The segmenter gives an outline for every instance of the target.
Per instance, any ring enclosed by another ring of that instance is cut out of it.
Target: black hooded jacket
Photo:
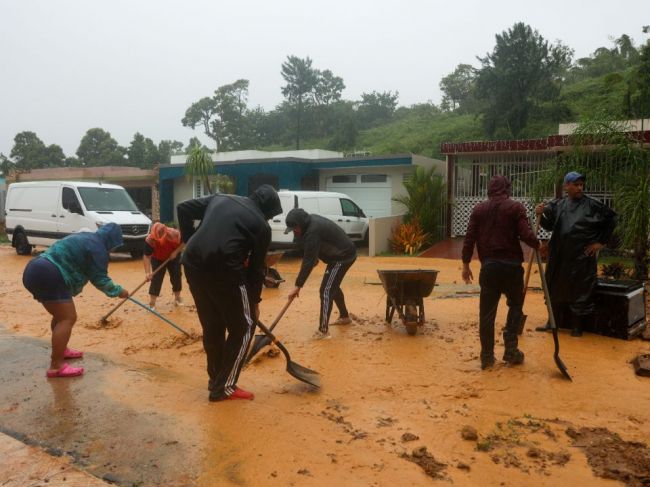
[[[182,263],[203,272],[214,274],[214,279],[236,285],[246,284],[255,302],[259,302],[264,278],[265,257],[271,240],[271,230],[267,220],[283,212],[277,192],[270,185],[261,185],[250,197],[220,194],[184,201],[177,206],[177,213],[182,240],[187,244],[182,259]],[[200,220],[198,228],[194,228],[194,220]]]
[[[330,220],[319,215],[309,214],[301,209],[292,209],[287,216],[286,221],[288,227],[300,226],[302,234],[297,243],[304,249],[304,255],[300,271],[294,284],[298,287],[303,287],[312,269],[317,265],[319,258],[327,264],[338,262],[350,263],[356,259],[356,247],[352,241],[339,226]]]

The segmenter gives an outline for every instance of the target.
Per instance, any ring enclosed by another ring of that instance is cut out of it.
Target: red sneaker
[[[249,400],[253,400],[255,395],[251,392],[246,391],[238,387],[236,387],[234,391],[228,398],[228,399],[233,400],[238,399]]]

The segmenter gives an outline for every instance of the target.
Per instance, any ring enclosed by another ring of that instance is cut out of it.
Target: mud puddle
[[[75,465],[97,477],[121,485],[193,485],[197,473],[200,454],[198,447],[199,434],[172,416],[150,406],[134,408],[109,395],[108,384],[120,383],[120,393],[130,397],[129,404],[139,404],[139,398],[161,397],[161,386],[168,391],[175,385],[156,377],[153,384],[148,372],[116,364],[94,354],[86,354],[83,360],[74,362],[87,368],[83,377],[68,379],[48,379],[44,377],[49,360],[49,344],[44,340],[15,336],[0,327],[0,356],[4,358],[0,373],[0,431],[28,444],[37,446],[53,455],[70,457]]]

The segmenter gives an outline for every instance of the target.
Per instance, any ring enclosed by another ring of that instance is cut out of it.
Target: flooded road
[[[0,353],[3,365],[0,369],[0,431],[26,443],[39,446],[52,455],[70,455],[76,464],[96,476],[123,485],[193,485],[197,474],[200,436],[198,432],[190,434],[189,425],[148,405],[138,408],[123,403],[113,397],[109,390],[117,375],[122,383],[121,394],[130,395],[137,403],[139,396],[151,398],[168,391],[175,386],[165,377],[169,372],[160,373],[153,368],[135,368],[117,364],[99,355],[90,353],[83,358],[83,365],[93,372],[81,377],[70,379],[45,379],[43,369],[49,354],[49,343],[39,339],[15,336],[0,327]]]

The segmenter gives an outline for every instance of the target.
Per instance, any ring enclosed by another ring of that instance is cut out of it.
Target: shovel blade
[[[247,356],[246,362],[250,362],[252,358],[264,348],[272,343],[272,340],[268,336],[264,335],[255,335]]]
[[[302,366],[292,361],[287,361],[287,372],[295,378],[301,381],[311,385],[319,389],[321,385],[320,374],[317,372]]]
[[[555,362],[558,368],[564,377],[570,381],[572,381],[572,377],[570,375],[566,366],[558,355],[554,355]]]

